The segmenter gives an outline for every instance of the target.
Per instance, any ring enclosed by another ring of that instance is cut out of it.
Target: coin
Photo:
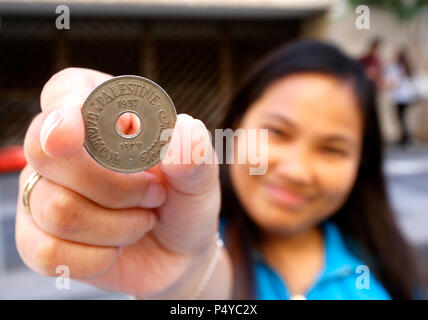
[[[96,87],[89,95],[85,101],[81,111],[84,120],[85,134],[84,146],[91,157],[102,166],[114,171],[124,173],[132,173],[147,170],[160,162],[161,151],[164,146],[166,147],[170,140],[170,135],[160,135],[166,129],[173,129],[177,118],[175,107],[170,97],[158,84],[146,78],[133,75],[121,75],[108,80]],[[125,134],[118,129],[118,118],[126,113],[131,113],[137,116],[140,123],[138,130],[132,134]]]

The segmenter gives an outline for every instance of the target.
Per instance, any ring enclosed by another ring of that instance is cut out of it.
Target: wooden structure
[[[56,72],[68,66],[92,68],[115,75],[134,74],[145,76],[159,83],[171,96],[179,113],[187,113],[204,121],[209,128],[214,128],[223,111],[224,105],[235,86],[248,69],[269,50],[299,36],[302,32],[307,33],[307,26],[323,14],[329,1],[311,0],[297,6],[291,1],[271,1],[270,6],[263,6],[261,1],[217,1],[217,6],[212,6],[213,1],[176,1],[176,6],[166,1],[155,2],[143,1],[76,1],[68,1],[70,10],[70,30],[58,30],[55,26],[55,9],[58,4],[48,1],[29,2],[25,1],[0,2],[1,23],[0,38],[0,146],[21,144],[28,125],[34,115],[40,111],[39,98],[43,84]]]

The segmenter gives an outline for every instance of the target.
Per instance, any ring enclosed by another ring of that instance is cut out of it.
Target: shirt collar
[[[338,277],[345,277],[355,272],[356,269],[361,263],[349,250],[346,246],[345,242],[339,229],[335,223],[329,221],[321,224],[324,236],[324,267],[320,274],[319,281],[322,281]],[[266,264],[263,254],[256,248],[252,248],[251,255],[254,261]]]
[[[322,224],[322,228],[324,232],[324,250],[325,262],[324,269],[320,277],[320,280],[325,280],[337,277],[343,277],[355,272],[356,269],[361,263],[349,250],[346,246],[344,239],[338,227],[335,223],[329,221]]]

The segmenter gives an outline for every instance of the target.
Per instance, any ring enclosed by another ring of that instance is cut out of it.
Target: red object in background
[[[23,146],[9,146],[7,147],[0,148],[0,172],[18,171],[21,170],[26,166],[27,162],[24,155]]]

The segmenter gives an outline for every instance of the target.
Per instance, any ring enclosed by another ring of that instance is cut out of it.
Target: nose
[[[295,184],[304,185],[310,184],[314,181],[313,158],[312,161],[308,151],[304,145],[298,144],[294,145],[281,148],[283,150],[277,150],[273,156],[274,158],[274,169],[276,173],[284,178],[288,181]]]

